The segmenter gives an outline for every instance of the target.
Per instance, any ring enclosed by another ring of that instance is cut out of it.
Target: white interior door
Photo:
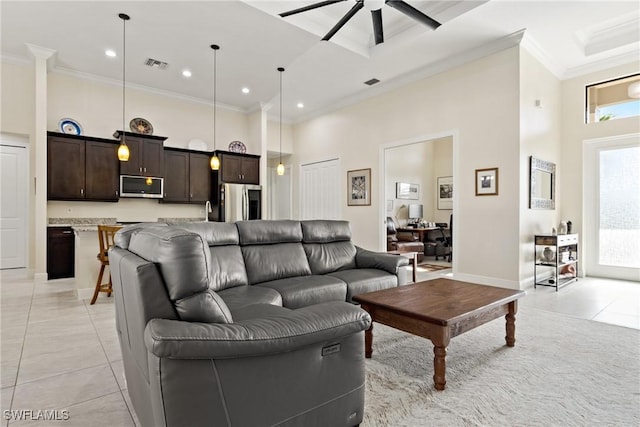
[[[0,263],[0,269],[17,268],[23,268],[27,266],[27,218],[28,212],[27,205],[28,183],[28,152],[26,143],[17,140],[13,137],[2,135],[0,143]]]
[[[321,219],[342,219],[341,202],[341,192],[340,179],[342,176],[338,159],[331,160],[302,165],[300,171],[300,220]]]
[[[586,235],[584,240],[586,244],[586,275],[640,281],[640,134],[624,136],[587,141],[585,148],[584,170],[585,174],[585,215]]]

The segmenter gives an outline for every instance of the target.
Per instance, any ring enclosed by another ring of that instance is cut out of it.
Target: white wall
[[[513,47],[398,89],[297,125],[294,129],[294,154],[291,158],[295,165],[331,158],[340,158],[343,169],[343,191],[341,196],[346,220],[351,222],[354,242],[363,247],[379,250],[383,230],[380,203],[385,203],[379,184],[379,147],[384,144],[430,134],[457,133],[459,146],[454,154],[454,183],[456,195],[456,229],[459,237],[454,267],[460,277],[473,277],[477,280],[490,279],[495,284],[517,287],[519,258],[518,202],[520,189],[519,140],[519,47]],[[351,169],[372,168],[372,205],[368,207],[346,207],[346,172]],[[474,191],[475,168],[500,167],[500,196],[476,197]],[[298,204],[297,170],[294,166],[294,211]]]
[[[122,128],[122,87],[113,84],[83,79],[61,73],[49,73],[48,111],[47,130],[58,131],[58,121],[64,117],[70,117],[76,120],[82,125],[85,135],[106,138],[112,138],[114,131]],[[135,117],[141,117],[150,121],[154,128],[154,135],[168,137],[164,145],[169,147],[186,148],[191,139],[200,139],[206,142],[209,150],[213,150],[213,108],[212,104],[171,97],[128,87],[126,92],[125,119],[125,130],[129,131],[129,121]],[[249,118],[245,113],[218,106],[216,112],[216,149],[226,150],[231,141],[240,140],[247,146],[247,153],[260,154],[260,141],[253,138],[249,140]]]
[[[386,198],[383,193],[380,198],[385,197],[384,201],[393,200],[393,211],[386,216],[392,216],[398,225],[406,225],[408,218],[408,204],[423,204],[423,218],[428,219],[432,217],[432,206],[431,202],[433,191],[430,185],[434,161],[432,143],[425,141],[414,144],[390,148],[385,151],[385,166]],[[416,184],[420,187],[417,200],[397,199],[396,186],[398,182]]]
[[[559,193],[561,194],[558,216],[563,220],[572,220],[574,231],[581,234],[582,257],[586,255],[586,244],[590,236],[586,234],[583,211],[583,176],[590,171],[583,171],[583,141],[591,139],[636,133],[640,132],[640,120],[635,117],[585,124],[584,120],[585,102],[585,86],[596,83],[638,73],[638,64],[634,63],[595,72],[563,81],[561,85],[562,119],[560,154],[562,170]]]
[[[408,204],[423,204],[423,220],[437,222],[449,222],[449,216],[453,210],[437,210],[437,177],[453,176],[452,139],[448,137],[440,139],[415,143],[397,147],[390,147],[385,150],[385,188],[386,192],[385,201],[390,200],[394,203],[392,212],[387,212],[385,207],[385,216],[390,216],[395,219],[398,224],[404,225],[408,219]],[[396,182],[414,183],[419,184],[419,200],[396,199]]]
[[[560,155],[561,135],[561,108],[560,81],[525,49],[521,49],[520,64],[520,131],[521,149],[519,158],[520,172],[519,224],[520,234],[520,280],[523,285],[533,285],[533,277],[535,256],[532,236],[536,234],[551,233],[552,226],[558,228],[560,204],[557,202],[563,199],[559,184],[563,179],[564,167],[561,163]],[[556,209],[552,210],[529,209],[529,168],[530,156],[556,163]],[[538,107],[535,101],[539,101]]]

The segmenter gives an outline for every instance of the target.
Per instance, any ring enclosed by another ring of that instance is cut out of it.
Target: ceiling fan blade
[[[375,44],[377,45],[384,42],[383,28],[382,13],[382,9],[371,10],[372,16],[373,27]]]
[[[440,23],[431,18],[412,6],[401,0],[385,0],[385,4],[390,6],[402,13],[426,25],[435,30],[437,28],[441,25]]]
[[[336,25],[323,37],[322,41],[327,41],[345,25],[364,5],[364,0],[356,0],[356,4],[350,9]]]
[[[285,17],[310,10],[333,4],[342,2],[347,0],[327,0],[296,9],[281,13],[278,15],[284,18]]]

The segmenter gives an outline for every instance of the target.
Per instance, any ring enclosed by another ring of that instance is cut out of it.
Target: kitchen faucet
[[[211,204],[210,201],[207,200],[205,204],[205,214],[204,212],[205,221],[208,221],[208,214],[212,212]]]

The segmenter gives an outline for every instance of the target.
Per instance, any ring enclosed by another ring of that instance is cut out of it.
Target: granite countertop
[[[105,225],[132,224],[142,222],[156,222],[154,221],[133,221],[119,222],[117,218],[49,218],[48,222],[48,226],[53,227],[71,227],[74,231],[79,232],[89,231],[90,232],[97,232],[97,225]],[[157,222],[175,223],[176,222],[195,222],[204,221],[204,218],[190,218],[158,218]]]

